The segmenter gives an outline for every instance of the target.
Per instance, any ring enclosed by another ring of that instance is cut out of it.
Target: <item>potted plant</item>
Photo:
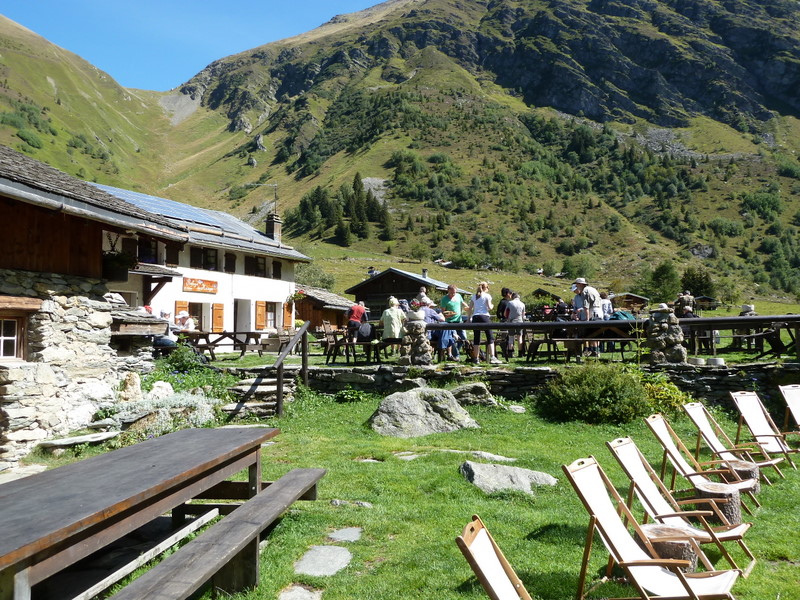
[[[136,256],[117,250],[116,246],[119,239],[118,235],[114,240],[108,233],[109,249],[102,254],[102,277],[109,281],[127,281],[129,270],[135,268],[137,264]]]

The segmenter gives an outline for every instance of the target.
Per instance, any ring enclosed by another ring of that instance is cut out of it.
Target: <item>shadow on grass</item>
[[[549,524],[535,529],[524,538],[529,541],[534,541],[551,544],[562,544],[566,541],[582,547],[586,538],[586,525]]]

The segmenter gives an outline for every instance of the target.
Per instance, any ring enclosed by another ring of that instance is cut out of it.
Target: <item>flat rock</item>
[[[491,493],[503,490],[517,490],[530,495],[534,494],[531,486],[547,485],[552,486],[557,484],[557,480],[549,474],[517,467],[503,465],[476,463],[471,461],[467,461],[461,465],[460,471],[468,481],[487,493]]]
[[[361,538],[362,528],[358,527],[350,527],[341,529],[340,529],[329,534],[329,538],[335,541],[344,542],[353,542],[357,541]]]
[[[348,565],[352,559],[352,554],[345,548],[337,546],[312,546],[295,565],[295,573],[316,576],[329,576],[333,575]]]
[[[280,592],[278,596],[278,600],[321,600],[323,591],[321,590],[312,589],[298,585],[293,585]]]
[[[103,432],[52,440],[45,440],[39,443],[39,447],[52,447],[56,448],[61,447],[69,447],[80,444],[101,442],[115,437],[121,434],[119,431],[112,431],[110,432]]]
[[[87,428],[92,429],[103,429],[116,428],[120,425],[115,420],[110,418],[106,418],[101,420],[95,421],[86,425]]]

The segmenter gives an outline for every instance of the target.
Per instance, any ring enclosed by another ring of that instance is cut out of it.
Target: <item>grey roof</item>
[[[178,271],[161,265],[139,262],[134,269],[129,270],[131,273],[158,276],[182,277],[182,273]]]
[[[305,292],[306,296],[314,300],[323,304],[323,308],[338,310],[347,310],[353,305],[353,301],[338,295],[325,289],[309,286],[298,285],[296,290]]]
[[[263,232],[224,212],[201,208],[171,200],[137,192],[94,183],[98,188],[142,209],[163,216],[168,222],[187,229],[190,243],[198,245],[215,246],[244,250],[297,261],[310,262],[311,259],[291,247],[274,240]]]
[[[424,277],[420,274],[410,272],[395,268],[389,268],[345,290],[349,295],[362,286],[370,282],[378,279],[387,274],[394,273],[400,274],[405,277],[415,281],[430,288],[433,288],[439,291],[446,291],[449,284],[429,277]],[[463,294],[470,293],[466,290],[456,288],[458,293]]]
[[[0,194],[31,204],[62,211],[88,219],[114,225],[171,240],[186,241],[186,230],[156,214],[152,214],[134,205],[103,191],[92,185],[0,144]]]

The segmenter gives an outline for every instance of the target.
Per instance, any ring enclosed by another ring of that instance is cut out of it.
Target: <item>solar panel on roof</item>
[[[225,227],[211,212],[186,204],[137,192],[94,183],[93,185],[144,210],[167,217],[220,228]]]

